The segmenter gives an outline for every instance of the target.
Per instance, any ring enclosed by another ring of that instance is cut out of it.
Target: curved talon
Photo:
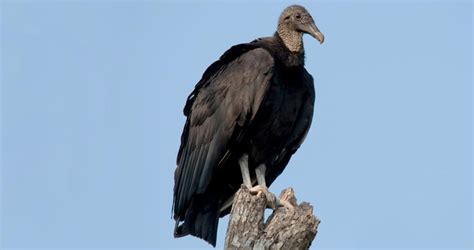
[[[278,208],[279,206],[283,206],[287,207],[292,205],[285,201],[283,201],[281,202],[275,195],[268,190],[268,188],[263,186],[258,185],[256,186],[255,186],[250,189],[250,193],[255,195],[261,193],[262,193],[265,195],[267,203],[266,202],[267,207],[271,208],[274,210]],[[285,204],[288,203],[289,205]]]
[[[269,192],[268,188],[263,186],[258,185],[256,186],[251,188],[250,191],[251,194],[257,194],[262,193],[265,195],[267,203],[267,207],[269,207],[273,209],[276,209],[277,205],[277,199],[275,195],[270,192]]]
[[[262,192],[266,192],[266,191],[268,192],[267,188],[263,187],[259,185],[253,187],[252,186],[249,190],[251,194],[255,195]]]
[[[239,160],[239,164],[241,168],[242,176],[244,184],[248,187],[251,194],[253,195],[257,195],[260,193],[264,193],[266,198],[266,206],[275,210],[279,207],[286,207],[291,213],[295,210],[294,206],[288,202],[277,198],[274,194],[269,191],[266,185],[265,179],[266,167],[264,164],[259,165],[255,170],[258,185],[253,187],[251,186],[251,182],[248,167],[248,155],[244,154]]]

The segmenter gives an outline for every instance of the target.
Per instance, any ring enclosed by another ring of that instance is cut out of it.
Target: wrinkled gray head
[[[310,35],[316,39],[322,44],[324,41],[324,36],[319,30],[315,24],[313,18],[305,8],[301,6],[297,5],[293,5],[288,7],[284,10],[280,16],[278,26],[278,33],[285,43],[285,44],[291,51],[296,52],[302,50],[302,35],[306,33]]]

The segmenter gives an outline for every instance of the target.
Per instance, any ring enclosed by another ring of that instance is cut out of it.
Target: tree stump
[[[284,207],[280,207],[273,211],[269,218],[264,223],[264,211],[266,207],[266,200],[264,194],[253,195],[243,184],[235,196],[230,216],[225,242],[225,249],[308,249],[316,235],[320,220],[313,215],[313,208],[309,203],[303,202],[298,206],[293,188],[287,188],[281,192],[280,199],[290,202],[296,208],[293,212]]]

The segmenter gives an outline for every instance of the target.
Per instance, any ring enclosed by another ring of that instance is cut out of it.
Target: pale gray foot
[[[267,204],[267,206],[273,209],[274,210],[277,208],[282,206],[286,208],[291,211],[294,211],[294,206],[288,202],[280,199],[275,196],[274,194],[269,191],[265,180],[266,167],[263,163],[257,167],[255,171],[258,184],[257,186],[250,188],[250,192],[253,194],[257,194],[261,192],[266,196]]]

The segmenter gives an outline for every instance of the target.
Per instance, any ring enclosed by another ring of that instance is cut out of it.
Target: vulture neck
[[[288,33],[282,33],[284,34],[283,38],[280,34],[280,31],[275,33],[274,38],[277,43],[279,48],[278,57],[283,64],[288,67],[295,67],[304,66],[304,51],[302,37],[301,33],[292,36],[284,35]]]
[[[303,34],[304,33],[293,30],[281,25],[279,25],[277,33],[283,42],[286,48],[292,52],[293,53],[300,53],[304,52],[303,40],[302,38]]]

